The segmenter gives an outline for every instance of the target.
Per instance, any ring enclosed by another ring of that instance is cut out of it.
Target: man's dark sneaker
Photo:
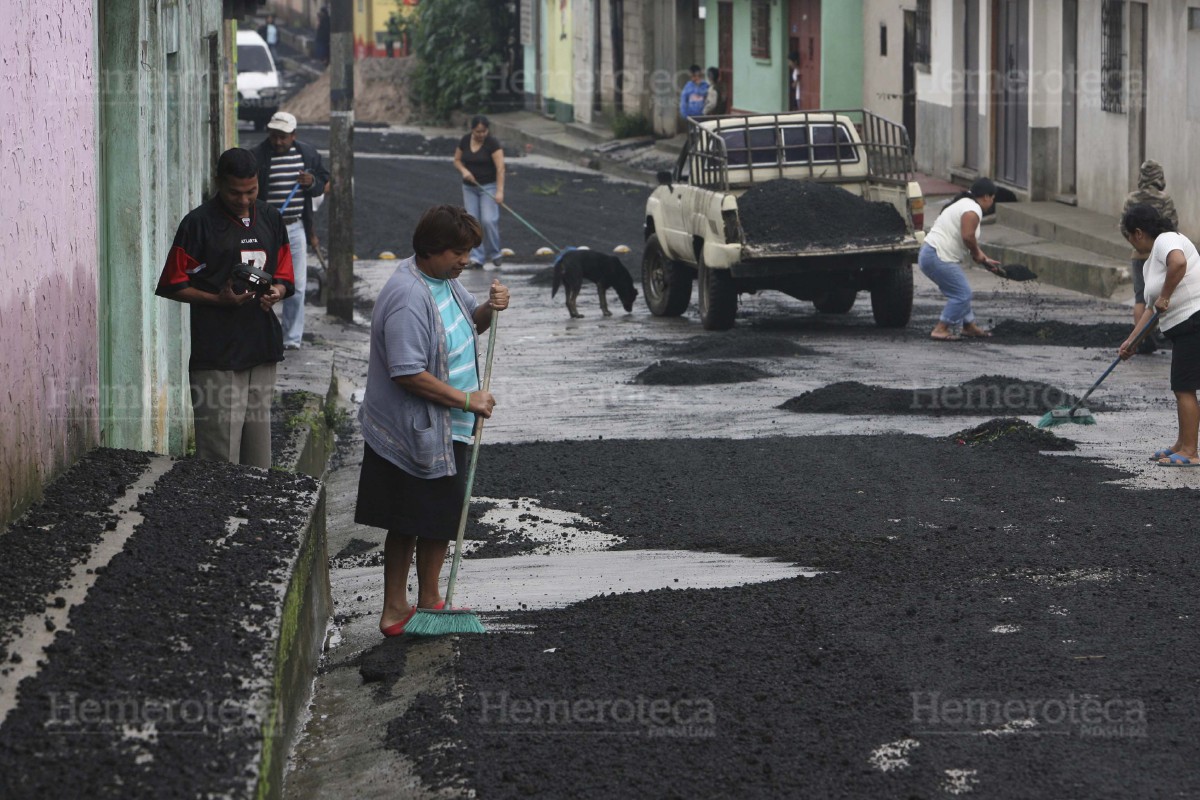
[[[502,265],[502,258],[495,258],[492,263],[495,268],[499,269]]]
[[[469,269],[482,269],[483,265],[479,262],[471,261],[468,266]]]

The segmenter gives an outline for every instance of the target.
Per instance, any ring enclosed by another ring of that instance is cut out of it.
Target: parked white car
[[[237,35],[237,67],[238,119],[254,122],[255,130],[263,130],[271,117],[279,108],[280,81],[273,58],[266,42],[257,32],[238,30]]]

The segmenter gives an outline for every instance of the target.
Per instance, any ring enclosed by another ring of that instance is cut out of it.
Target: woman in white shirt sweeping
[[[1200,387],[1200,257],[1194,244],[1185,236],[1175,231],[1172,223],[1151,206],[1140,204],[1132,207],[1122,218],[1122,230],[1139,255],[1146,258],[1144,266],[1146,309],[1134,330],[1121,346],[1120,354],[1124,359],[1134,355],[1136,335],[1158,311],[1160,327],[1166,337],[1172,341],[1171,388],[1177,402],[1178,432],[1176,441],[1170,446],[1154,453],[1149,459],[1163,467],[1185,467],[1200,466],[1197,447],[1200,430],[1200,405],[1196,396]]]

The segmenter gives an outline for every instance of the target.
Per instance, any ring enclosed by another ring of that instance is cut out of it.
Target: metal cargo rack
[[[915,167],[908,135],[903,126],[863,109],[823,109],[819,110],[729,116],[694,117],[689,119],[687,163],[691,185],[729,192],[729,170],[745,171],[749,183],[783,177],[796,177],[795,170],[807,168],[809,180],[836,183],[864,179],[860,176],[845,175],[847,167],[865,162],[869,179],[873,181],[903,185],[914,179]],[[830,142],[814,142],[813,130],[824,127],[836,132],[839,124],[838,117],[848,117],[858,133],[860,142],[845,141],[836,134]],[[730,166],[730,150],[722,133],[741,130],[746,147],[733,149],[734,154],[744,154],[745,162]],[[755,145],[751,133],[763,130],[775,131],[772,144]],[[805,129],[804,141],[786,142],[782,132],[788,129]],[[819,149],[832,157],[819,159],[812,158]],[[700,123],[716,121],[719,127],[709,129]],[[833,175],[819,176],[830,168],[837,170]]]

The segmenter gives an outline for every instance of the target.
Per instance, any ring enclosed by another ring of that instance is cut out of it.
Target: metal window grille
[[[753,58],[766,59],[771,58],[771,30],[770,21],[771,5],[769,0],[753,0],[751,7],[751,54]]]
[[[914,57],[915,63],[926,65],[931,64],[931,0],[918,0],[916,8],[915,52]]]
[[[1119,113],[1124,111],[1123,97],[1125,52],[1123,48],[1124,38],[1124,0],[1103,0],[1101,11],[1101,72],[1101,106],[1103,111]]]

